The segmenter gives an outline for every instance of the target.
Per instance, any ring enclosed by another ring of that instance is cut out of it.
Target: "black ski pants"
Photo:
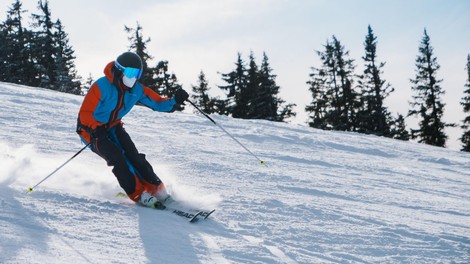
[[[158,186],[161,182],[149,162],[145,159],[145,154],[139,153],[135,145],[128,134],[120,124],[111,128],[107,129],[107,133],[96,138],[92,138],[91,150],[106,160],[108,166],[113,166],[112,171],[116,177],[120,185],[131,199],[137,200],[143,190],[141,180],[144,180],[149,183]]]

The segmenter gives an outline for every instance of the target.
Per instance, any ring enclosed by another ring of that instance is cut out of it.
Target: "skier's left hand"
[[[184,102],[189,98],[189,94],[183,89],[181,88],[177,90],[174,95],[174,98],[177,104],[184,104]]]
[[[97,128],[93,129],[91,134],[92,138],[96,139],[103,138],[107,137],[108,133],[106,128],[103,124],[102,126],[98,126]]]

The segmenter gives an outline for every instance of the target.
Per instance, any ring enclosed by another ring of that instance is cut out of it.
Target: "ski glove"
[[[184,102],[189,98],[189,94],[183,89],[181,88],[177,90],[174,95],[174,98],[177,104],[184,104]]]
[[[107,137],[108,133],[106,127],[104,126],[99,126],[93,130],[91,136],[96,139],[103,138]]]

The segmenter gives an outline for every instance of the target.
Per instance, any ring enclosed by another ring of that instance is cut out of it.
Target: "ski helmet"
[[[125,52],[119,56],[115,61],[115,65],[117,69],[123,73],[122,78],[124,85],[130,88],[134,86],[137,80],[141,77],[143,69],[142,68],[142,61],[140,57],[136,53],[130,52]]]

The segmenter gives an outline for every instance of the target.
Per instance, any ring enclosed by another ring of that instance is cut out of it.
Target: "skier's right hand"
[[[108,133],[106,127],[104,126],[98,126],[92,131],[92,135],[91,136],[96,139],[101,138],[107,137]]]
[[[181,88],[175,92],[174,98],[177,104],[183,104],[184,106],[184,102],[189,98],[189,94],[183,89]]]

